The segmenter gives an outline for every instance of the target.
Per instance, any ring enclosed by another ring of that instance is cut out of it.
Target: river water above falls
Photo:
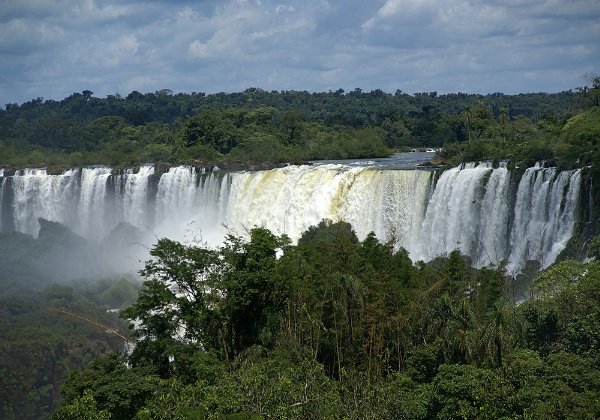
[[[117,174],[105,167],[71,169],[60,175],[50,175],[43,169],[23,169],[11,176],[0,176],[0,230],[21,232],[36,235],[39,229],[38,217],[62,223],[78,234],[89,239],[100,240],[123,221],[151,233],[152,238],[165,236],[179,240],[200,239],[211,244],[219,244],[227,232],[243,235],[253,226],[263,226],[278,234],[285,233],[296,241],[303,231],[325,218],[350,222],[361,240],[372,230],[382,240],[393,239],[408,251],[413,260],[428,260],[456,249],[471,257],[474,266],[481,267],[507,259],[512,273],[521,269],[527,260],[537,260],[545,267],[552,263],[563,249],[573,232],[581,179],[580,170],[558,172],[555,168],[531,167],[519,178],[505,167],[493,168],[490,163],[469,164],[443,171],[416,169],[416,164],[433,158],[433,153],[407,153],[384,159],[321,162],[264,171],[227,173],[220,171],[203,174],[187,166],[172,167],[166,173],[156,174],[153,165]]]

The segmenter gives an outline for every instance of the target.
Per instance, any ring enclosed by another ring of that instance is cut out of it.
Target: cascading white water
[[[35,235],[38,229],[37,218],[42,217],[62,223],[84,237],[100,240],[120,222],[125,221],[146,231],[150,228],[156,237],[166,236],[179,240],[201,239],[211,244],[220,244],[228,230],[241,235],[254,226],[264,226],[278,234],[285,233],[296,241],[309,226],[317,224],[324,218],[349,221],[361,239],[373,230],[381,240],[395,239],[397,245],[406,248],[413,260],[428,260],[456,249],[471,257],[474,266],[481,267],[507,259],[510,273],[517,273],[529,259],[538,259],[544,268],[554,261],[572,235],[581,179],[580,171],[557,172],[554,168],[528,168],[517,185],[505,165],[494,169],[489,162],[454,168],[443,172],[435,184],[432,171],[388,169],[332,164],[309,166],[292,166],[268,171],[202,174],[189,167],[174,167],[151,183],[154,172],[153,166],[144,166],[136,173],[112,174],[111,168],[87,168],[67,171],[61,175],[48,175],[45,170],[25,169],[14,175],[2,194],[11,196],[0,201],[0,223],[8,218],[16,230]]]
[[[73,202],[77,179],[77,170],[69,170],[60,175],[49,176],[45,169],[22,169],[12,179],[14,215],[15,229],[20,232],[36,235],[39,229],[37,218],[41,217],[70,226],[73,218]]]
[[[226,228],[222,226],[225,209],[224,205],[227,201],[228,188],[227,176],[221,176],[215,173],[206,175],[197,174],[193,168],[180,166],[172,168],[160,178],[157,189],[156,206],[155,233],[160,236],[174,237],[181,240],[200,241],[214,244],[221,242],[226,233]]]
[[[506,235],[506,230],[508,202],[507,191],[510,177],[506,168],[491,169],[491,165],[485,163],[479,165],[471,164],[461,167],[453,168],[443,173],[438,181],[428,205],[421,229],[419,239],[412,242],[408,249],[412,259],[427,261],[439,255],[445,255],[456,249],[460,250],[462,254],[471,256],[474,266],[484,266],[492,263],[496,264],[505,256],[503,239]]]
[[[255,225],[263,226],[278,234],[285,233],[295,242],[308,227],[318,224],[324,218],[336,221],[343,220],[352,224],[359,237],[364,238],[371,230],[384,240],[393,234],[403,247],[408,243],[414,227],[424,210],[431,173],[426,171],[392,171],[364,168],[350,168],[339,165],[322,165],[317,167],[305,166],[294,166],[268,171],[239,173],[233,176],[225,217],[225,224],[239,233]]]
[[[75,230],[87,238],[100,238],[106,234],[105,217],[106,205],[105,207],[107,182],[112,172],[110,168],[102,167],[94,168],[83,168],[81,172],[80,189],[78,211],[79,229]]]
[[[119,185],[122,186],[118,192],[122,194],[121,198],[116,202],[121,205],[120,207],[122,216],[122,220],[136,226],[143,227],[148,227],[150,224],[148,208],[150,204],[148,201],[148,188],[149,178],[154,172],[154,166],[142,166],[136,174],[129,169],[120,179]]]
[[[367,169],[363,175],[356,177],[355,183],[348,192],[348,199],[343,201],[343,211],[340,218],[351,223],[360,238],[364,238],[369,232],[373,232],[382,240],[394,240],[397,245],[408,249],[411,243],[418,240],[420,233],[420,225],[427,204],[433,173],[428,171],[392,171]]]
[[[4,191],[5,178],[4,177],[4,169],[2,168],[0,168],[0,210],[1,208],[3,199]],[[1,209],[0,211],[1,213]]]
[[[581,181],[581,170],[561,172],[557,174],[554,168],[545,169],[537,165],[526,170],[519,184],[515,206],[515,217],[510,236],[509,271],[514,272],[525,265],[527,260],[538,260],[543,269],[552,264],[558,255],[562,251],[573,233],[575,208],[578,200]]]
[[[476,266],[481,267],[491,263],[497,265],[505,258],[508,247],[507,243],[509,230],[508,225],[510,197],[509,193],[510,179],[510,172],[503,166],[492,171],[487,182],[483,199],[481,203],[480,220],[480,232],[478,242],[481,250],[475,262]]]
[[[189,167],[174,167],[161,176],[158,186],[156,201],[157,221],[165,221],[169,216],[176,213],[180,216],[191,216],[196,204],[196,174],[193,168]]]

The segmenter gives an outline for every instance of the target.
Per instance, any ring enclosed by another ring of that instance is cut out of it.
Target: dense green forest
[[[511,159],[516,162],[558,158],[564,167],[574,165],[581,155],[586,162],[597,158],[588,148],[598,136],[598,103],[600,78],[591,78],[589,87],[553,94],[542,93],[509,95],[499,93],[483,95],[457,93],[440,95],[433,91],[411,95],[398,91],[392,94],[377,90],[366,92],[361,90],[314,93],[293,91],[269,92],[254,88],[231,94],[173,93],[167,89],[144,94],[135,91],[122,98],[119,94],[97,99],[89,89],[59,101],[36,99],[20,104],[7,104],[0,112],[0,164],[6,166],[44,165],[57,168],[88,164],[133,165],[149,162],[177,163],[238,161],[247,162],[293,162],[305,160],[386,156],[395,150],[422,147],[445,147],[442,158],[450,163],[479,159]]]
[[[98,355],[122,352],[124,347],[123,339],[109,332],[108,328],[119,329],[127,334],[126,324],[113,313],[106,313],[107,309],[125,305],[135,300],[138,287],[128,279],[105,279],[70,285],[53,285],[33,290],[11,288],[2,281],[2,286],[9,288],[0,294],[0,379],[0,419],[33,419],[48,418],[56,408],[60,393],[60,388],[67,378],[69,371],[85,369]]]
[[[527,301],[515,305],[514,283],[507,280],[502,266],[475,270],[457,251],[428,263],[412,264],[405,251],[380,242],[372,235],[360,242],[348,224],[324,221],[306,231],[296,246],[262,228],[252,229],[248,242],[231,235],[222,248],[212,249],[160,239],[142,273],[146,280],[137,301],[120,315],[138,320],[137,345],[129,356],[114,354],[96,359],[87,370],[72,372],[62,389],[63,401],[53,419],[297,418],[516,419],[591,419],[600,417],[600,266],[595,258],[588,262],[563,261],[542,274],[530,286]],[[599,258],[600,241],[596,238],[588,249],[592,257]]]

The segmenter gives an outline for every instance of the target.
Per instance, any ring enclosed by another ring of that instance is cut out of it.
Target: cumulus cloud
[[[177,0],[0,0],[0,103],[20,102],[37,97],[60,99],[75,91],[90,89],[98,96],[137,90],[144,92],[167,88],[177,91],[239,91],[251,86],[279,90],[378,89],[390,91],[489,92],[555,91],[573,88],[584,83],[582,74],[600,70],[600,4],[595,0],[444,0],[303,0],[207,0],[199,1]]]
[[[294,6],[280,4],[275,7],[275,11],[277,14],[288,13],[293,13],[295,10]]]
[[[592,55],[600,51],[592,41],[584,41],[592,32],[599,36],[595,27],[600,15],[598,6],[590,1],[577,1],[559,5],[554,1],[495,2],[471,0],[447,0],[443,2],[428,0],[411,1],[405,0],[387,0],[375,13],[363,23],[362,30],[370,44],[390,46],[398,54],[406,54],[405,50],[420,50],[425,58],[417,61],[422,67],[422,72],[430,74],[431,86],[443,91],[453,90],[445,86],[449,80],[456,80],[455,86],[465,86],[464,80],[470,81],[471,86],[466,86],[468,91],[500,91],[511,92],[529,90],[540,90],[553,91],[575,87],[583,73],[583,66],[574,64],[587,61],[589,67],[598,66],[599,60]],[[547,76],[552,72],[559,71],[566,76],[563,83],[554,85],[556,78]],[[534,84],[524,78],[514,78],[520,74],[538,74]],[[587,17],[580,16],[580,11],[587,8]]]
[[[430,21],[434,18],[438,10],[436,0],[386,0],[382,7],[378,10],[375,16],[366,21],[363,25],[363,29],[371,29],[379,27],[389,30],[393,28],[389,23],[401,23],[411,25],[421,25]]]
[[[57,43],[62,40],[64,33],[62,28],[47,22],[39,21],[32,21],[20,18],[16,18],[4,23],[0,25],[0,53],[22,56],[28,55]]]

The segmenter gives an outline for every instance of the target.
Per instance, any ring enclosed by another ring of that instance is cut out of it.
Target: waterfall
[[[136,174],[130,169],[118,179],[119,191],[122,195],[118,202],[122,218],[126,222],[144,228],[150,226],[149,213],[147,210],[150,204],[148,201],[148,188],[150,176],[154,174],[154,166],[142,166]]]
[[[1,210],[3,206],[4,189],[5,181],[6,181],[4,177],[4,169],[0,167],[0,231],[1,233],[3,227],[2,224],[2,217],[1,219],[2,214],[2,210]]]
[[[171,215],[184,216],[188,215],[191,216],[196,204],[196,175],[194,169],[190,167],[175,167],[170,169],[169,172],[162,175],[159,182],[156,202],[158,220],[163,221]]]
[[[457,249],[470,257],[474,266],[481,267],[507,260],[510,273],[518,273],[528,260],[537,259],[545,268],[555,260],[573,234],[581,180],[581,170],[559,172],[554,168],[533,167],[526,170],[519,180],[504,165],[495,168],[488,162],[461,166],[438,173],[424,170],[409,170],[334,164],[293,166],[265,171],[224,173],[220,172],[204,173],[187,166],[173,167],[159,176],[151,165],[114,174],[111,168],[100,167],[69,170],[60,175],[50,175],[43,169],[23,169],[11,176],[0,178],[0,227],[35,235],[39,229],[37,218],[41,217],[62,223],[78,234],[91,239],[100,240],[122,221],[154,233],[153,239],[165,236],[178,240],[199,240],[215,245],[221,243],[227,231],[244,236],[253,226],[263,226],[278,234],[287,234],[295,242],[309,226],[318,224],[323,218],[350,222],[361,240],[372,230],[383,241],[393,240],[397,247],[404,247],[413,260],[429,260]]]
[[[548,267],[565,247],[573,232],[576,206],[578,201],[581,182],[581,170],[569,171],[557,173],[554,168],[545,169],[537,165],[526,170],[519,184],[515,206],[515,218],[510,235],[509,271],[516,271],[529,260],[539,260],[543,269]]]
[[[156,202],[156,231],[159,235],[213,243],[220,243],[227,231],[222,225],[225,208],[224,204],[228,192],[227,183],[227,176],[221,176],[216,173],[205,175],[199,174],[191,167],[173,167],[160,178],[157,189]]]
[[[16,231],[37,235],[39,228],[37,219],[41,217],[70,226],[73,218],[72,212],[77,181],[78,170],[69,170],[60,175],[48,175],[45,169],[21,169],[12,177],[13,209],[13,218]]]
[[[471,257],[474,265],[479,267],[491,264],[498,264],[505,256],[506,227],[508,220],[509,197],[507,197],[510,175],[506,168],[492,169],[490,164],[484,163],[479,165],[471,164],[445,171],[439,179],[427,206],[427,210],[422,224],[419,240],[414,241],[408,249],[413,259],[426,261],[440,255],[446,255],[457,248],[462,253]]]
[[[343,220],[352,224],[359,237],[363,238],[373,230],[383,241],[394,235],[402,246],[406,246],[424,208],[431,173],[426,171],[397,171],[350,167],[338,165],[321,165],[316,167],[308,166],[294,166],[268,171],[239,173],[233,176],[225,218],[226,225],[241,231],[256,225],[266,227],[278,234],[285,233],[295,242],[307,228],[318,223],[325,218],[335,221]]]
[[[106,205],[105,207],[107,182],[111,172],[111,168],[101,167],[95,168],[83,168],[81,172],[80,191],[78,207],[79,211],[78,215],[79,227],[76,231],[89,238],[101,238],[106,232],[105,217]]]

